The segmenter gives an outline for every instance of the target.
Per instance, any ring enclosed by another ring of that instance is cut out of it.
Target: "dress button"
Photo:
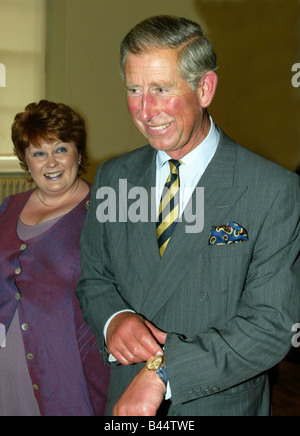
[[[27,331],[29,327],[27,323],[24,323],[24,325],[23,323],[21,327],[23,331]]]
[[[21,252],[22,251],[26,250],[27,246],[26,244],[22,244],[20,248]]]
[[[33,388],[36,392],[37,391],[39,390],[39,386],[35,384],[34,383]]]
[[[15,273],[16,275],[20,275],[21,271],[21,267],[20,269],[19,267],[15,269]]]
[[[27,356],[27,359],[31,361],[31,360],[35,359],[34,358],[33,354],[29,353]]]
[[[20,293],[16,293],[15,295],[15,299],[19,301],[21,298],[21,297]]]

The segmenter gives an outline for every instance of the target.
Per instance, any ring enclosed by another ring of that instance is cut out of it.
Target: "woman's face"
[[[80,158],[77,147],[74,142],[64,143],[58,140],[51,143],[41,142],[40,146],[35,146],[31,144],[25,151],[25,158],[32,177],[39,189],[48,195],[54,195],[65,194],[68,190],[72,188],[78,177],[79,162]]]

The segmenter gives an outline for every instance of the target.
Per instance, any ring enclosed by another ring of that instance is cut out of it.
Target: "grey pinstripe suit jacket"
[[[270,415],[270,400],[266,372],[284,358],[291,345],[292,327],[300,318],[300,261],[299,257],[300,237],[300,196],[298,176],[238,145],[222,132],[217,152],[200,181],[199,186],[204,187],[205,199],[204,229],[198,234],[187,234],[185,221],[178,224],[163,259],[159,258],[155,222],[99,223],[96,217],[97,208],[101,201],[96,199],[98,187],[109,186],[115,190],[118,202],[119,179],[127,179],[128,190],[135,186],[143,186],[148,192],[155,183],[155,151],[148,146],[102,164],[97,172],[89,213],[81,239],[82,261],[82,276],[78,284],[77,292],[86,320],[94,330],[105,358],[106,352],[103,336],[104,325],[113,313],[128,308],[134,310],[168,333],[165,349],[167,370],[172,392],[172,399],[167,412],[171,415],[207,416]],[[246,243],[221,246],[208,246],[210,227],[236,221],[248,231],[249,239]],[[113,366],[107,413],[111,414],[113,406],[143,365],[123,366]]]

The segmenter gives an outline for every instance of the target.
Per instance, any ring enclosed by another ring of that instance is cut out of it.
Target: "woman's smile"
[[[64,173],[64,171],[59,171],[52,173],[48,173],[44,174],[44,176],[47,180],[52,181],[56,181],[62,177]]]

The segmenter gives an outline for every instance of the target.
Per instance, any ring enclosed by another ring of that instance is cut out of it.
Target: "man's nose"
[[[149,93],[143,95],[141,104],[140,119],[145,122],[149,122],[158,112],[158,110],[157,99]]]

